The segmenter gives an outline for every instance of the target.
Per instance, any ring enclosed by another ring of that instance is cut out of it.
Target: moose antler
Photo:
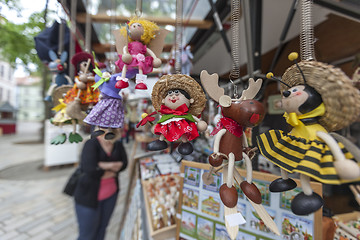
[[[205,90],[208,94],[214,101],[219,102],[220,97],[223,96],[224,96],[224,89],[220,87],[219,88],[218,81],[219,79],[218,74],[215,73],[210,75],[206,70],[202,70],[204,71],[201,71],[200,78],[202,84]]]
[[[252,99],[256,96],[260,89],[262,85],[262,79],[258,78],[256,82],[255,82],[253,78],[250,78],[249,81],[249,85],[247,89],[242,91],[242,95],[241,95],[240,99]]]

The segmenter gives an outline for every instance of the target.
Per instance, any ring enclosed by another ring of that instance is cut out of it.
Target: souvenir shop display
[[[136,76],[136,84],[135,89],[146,90],[147,88],[145,81],[147,78],[146,74],[151,73],[154,67],[156,68],[160,66],[162,62],[159,57],[162,51],[164,45],[164,41],[168,31],[164,29],[160,29],[155,23],[138,17],[134,17],[123,27],[119,30],[114,31],[116,42],[116,48],[119,55],[119,60],[114,63],[120,68],[122,73],[115,86],[117,88],[121,89],[129,87],[127,71],[136,68],[139,72]]]
[[[51,84],[47,92],[44,100],[46,101],[50,101],[52,100],[51,96],[55,89],[55,88],[59,87],[63,85],[72,85],[73,83],[69,76],[66,73],[67,66],[66,62],[68,57],[68,53],[65,51],[61,53],[60,59],[57,55],[53,50],[49,50],[49,56],[52,61],[48,64],[48,67],[51,73],[53,74]]]
[[[248,146],[244,131],[246,127],[252,127],[260,123],[264,117],[264,108],[261,103],[253,99],[258,92],[263,81],[259,78],[256,82],[252,79],[249,80],[249,86],[242,94],[239,98],[231,99],[231,97],[224,94],[224,89],[218,86],[218,74],[209,75],[206,71],[202,71],[200,77],[202,85],[211,98],[221,106],[222,116],[213,133],[216,134],[214,143],[213,152],[209,157],[209,162],[212,167],[209,172],[203,174],[202,178],[205,183],[211,183],[213,180],[213,173],[223,168],[224,184],[220,187],[219,192],[221,200],[224,205],[225,219],[229,219],[233,216],[237,216],[238,212],[236,207],[238,198],[238,194],[234,186],[234,178],[239,182],[242,190],[263,221],[274,233],[279,234],[279,230],[274,222],[261,204],[262,203],[260,191],[252,181],[252,162],[247,154]],[[244,180],[234,166],[235,162],[244,159],[247,171],[246,181]],[[234,239],[238,231],[238,225],[230,223],[230,220],[226,220],[225,224],[231,239]],[[228,161],[226,164],[224,160]]]
[[[199,119],[201,113],[205,107],[206,101],[205,95],[201,87],[194,79],[189,76],[181,74],[176,74],[172,75],[165,75],[160,78],[153,87],[152,96],[152,103],[156,111],[161,114],[161,118],[154,127],[154,132],[156,135],[160,135],[159,139],[148,144],[148,150],[152,151],[163,150],[169,146],[165,140],[172,142],[182,140],[178,148],[179,153],[183,155],[190,155],[193,151],[193,147],[190,141],[195,139],[199,136],[199,132],[203,132],[207,129],[207,125],[205,121]],[[147,122],[156,120],[153,116],[155,112],[146,116],[141,120],[141,124],[145,124]]]
[[[276,225],[279,230],[279,235],[275,234],[264,222],[252,204],[241,189],[240,184],[236,179],[235,186],[238,196],[238,200],[236,208],[243,216],[239,221],[237,231],[235,235],[231,237],[226,228],[226,219],[218,192],[222,185],[226,180],[223,179],[223,169],[214,174],[211,183],[205,183],[201,176],[210,172],[211,168],[210,164],[183,160],[181,163],[180,174],[184,178],[180,183],[180,196],[177,211],[180,218],[177,225],[176,239],[222,239],[251,240],[270,239],[274,240],[295,239],[321,239],[322,229],[322,213],[320,212],[306,216],[297,216],[292,213],[290,207],[291,198],[300,190],[296,189],[280,195],[276,193],[269,192],[268,187],[271,181],[278,177],[273,174],[257,172],[253,172],[252,180],[258,187],[261,193],[262,205]],[[311,185],[316,192],[322,193],[322,183],[311,182]],[[247,175],[246,169],[234,168],[242,175]],[[300,182],[296,178],[295,182]],[[235,220],[232,220],[233,225]],[[296,236],[300,238],[293,238]]]
[[[169,175],[165,176],[161,176],[150,179],[142,182],[143,186],[146,203],[150,211],[151,227],[153,231],[159,230],[166,227],[174,226],[176,218],[176,210],[179,196],[180,180],[179,176],[175,175]]]

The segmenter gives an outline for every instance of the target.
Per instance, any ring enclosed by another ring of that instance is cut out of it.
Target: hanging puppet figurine
[[[74,65],[77,76],[75,76],[75,83],[72,89],[68,92],[64,98],[64,103],[73,105],[77,105],[73,107],[77,109],[81,106],[86,109],[87,113],[98,101],[99,93],[99,89],[94,89],[91,87],[95,82],[94,74],[93,71],[94,67],[94,63],[93,56],[86,52],[79,52],[72,57],[71,62]]]
[[[98,128],[92,133],[92,137],[96,137],[105,133],[103,129],[107,129],[107,133],[105,135],[105,139],[113,139],[115,136],[112,129],[122,128],[124,124],[124,109],[122,96],[120,94],[120,89],[114,87],[119,78],[122,73],[113,74],[113,75],[106,71],[102,71],[96,67],[94,71],[96,73],[95,80],[96,84],[91,87],[95,89],[99,88],[101,92],[100,101],[93,107],[92,111],[88,114],[84,120],[88,124],[93,125]],[[127,71],[127,77],[131,78],[137,73],[137,69],[132,69]]]
[[[256,82],[252,79],[249,80],[249,87],[243,91],[241,97],[232,98],[224,94],[224,89],[218,86],[218,74],[209,75],[204,69],[200,76],[201,82],[205,90],[214,101],[219,103],[222,117],[220,119],[211,135],[215,135],[213,154],[209,155],[210,171],[203,174],[202,178],[204,183],[208,185],[213,182],[213,173],[223,168],[223,174],[224,184],[220,187],[219,192],[221,200],[224,205],[225,224],[229,235],[231,239],[235,239],[238,232],[239,226],[231,223],[227,221],[227,217],[238,213],[237,208],[238,194],[234,185],[234,178],[260,217],[269,229],[279,235],[279,231],[275,223],[263,207],[261,193],[252,181],[252,164],[248,155],[249,149],[246,137],[244,133],[246,127],[252,127],[257,125],[263,120],[265,110],[261,103],[253,99],[261,88],[262,80],[258,79]],[[246,170],[247,175],[245,181],[241,176],[237,169],[234,167],[235,161],[240,161],[245,159]]]
[[[51,84],[47,92],[46,96],[44,100],[47,101],[51,101],[51,96],[54,91],[54,89],[63,85],[69,85],[73,84],[72,80],[71,79],[65,72],[67,68],[66,60],[67,60],[68,55],[66,51],[62,52],[60,59],[53,50],[49,50],[49,56],[52,61],[48,64],[49,70],[53,73],[52,80]]]
[[[349,147],[345,148],[344,144],[335,139],[328,132],[339,130],[347,126],[357,120],[360,113],[360,97],[359,92],[352,84],[350,79],[338,68],[316,61],[301,61],[288,68],[282,77],[282,106],[286,113],[284,115],[288,124],[294,128],[288,133],[278,130],[271,130],[258,136],[258,147],[262,155],[281,168],[281,177],[270,184],[270,192],[281,192],[290,190],[296,187],[295,181],[288,177],[288,173],[300,173],[301,187],[303,191],[295,196],[291,203],[291,210],[298,215],[307,215],[316,211],[322,207],[323,201],[321,197],[310,188],[310,177],[324,184],[339,184],[360,181],[360,166],[353,158],[359,156],[351,155]],[[297,53],[290,53],[289,59],[296,62]],[[267,76],[273,78],[271,73]]]
[[[128,79],[126,75],[128,70],[135,68],[137,68],[139,72],[136,76],[136,84],[135,89],[146,90],[147,86],[144,82],[147,78],[146,74],[153,72],[153,67],[160,67],[161,63],[159,56],[163,50],[164,40],[168,32],[166,29],[161,29],[154,23],[147,20],[135,17],[128,22],[126,26],[114,32],[116,40],[116,46],[119,56],[119,60],[115,63],[121,69],[122,73],[121,77],[115,87],[121,89],[129,87]]]
[[[90,87],[94,84],[94,76],[92,72],[94,64],[93,58],[91,54],[85,52],[81,52],[74,55],[71,62],[74,66],[78,76],[75,77],[75,84],[65,95],[60,101],[60,104],[54,107],[57,112],[55,116],[52,120],[53,124],[61,126],[69,123],[73,125],[73,131],[69,135],[69,141],[72,142],[78,143],[83,140],[80,134],[76,130],[76,125],[82,123],[86,115],[85,111],[87,110],[98,102],[99,92],[98,88],[94,90]],[[66,140],[66,133],[61,133],[52,140],[51,141],[52,144],[63,144]]]
[[[160,135],[159,139],[148,144],[148,150],[153,151],[166,149],[168,145],[165,139],[170,142],[174,142],[178,140],[182,141],[178,148],[179,153],[186,155],[193,153],[193,146],[189,141],[196,139],[199,135],[198,131],[203,132],[207,129],[207,123],[198,118],[205,107],[206,101],[205,95],[201,87],[194,79],[189,76],[181,74],[175,74],[173,75],[165,75],[160,78],[153,87],[152,96],[152,103],[156,111],[160,113],[161,117],[154,128],[154,133]],[[156,119],[151,116],[157,112],[155,112],[146,117],[136,126],[143,125],[148,121],[152,121]]]

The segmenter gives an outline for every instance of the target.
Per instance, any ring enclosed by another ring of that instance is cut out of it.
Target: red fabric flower
[[[150,122],[150,123],[155,120],[155,117],[151,117],[157,113],[155,110],[153,113],[149,114],[140,121],[136,126],[137,129],[140,125],[143,126],[148,122]]]

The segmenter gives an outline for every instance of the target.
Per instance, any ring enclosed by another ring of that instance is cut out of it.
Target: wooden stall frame
[[[176,227],[176,239],[179,239],[180,234],[181,218],[181,212],[183,201],[182,203],[183,195],[184,177],[185,167],[192,167],[201,169],[206,170],[210,170],[210,166],[209,164],[194,162],[183,160],[180,169],[180,176],[182,176],[180,180],[180,190],[179,201],[177,210]],[[322,208],[314,213],[314,239],[322,239]],[[257,180],[271,182],[279,177],[279,176],[272,174],[255,171],[253,171],[253,180]],[[317,182],[312,182],[310,183],[314,192],[322,196],[322,184]],[[246,170],[237,168],[242,176],[246,176]],[[294,179],[298,186],[298,187],[302,187],[299,179]]]

